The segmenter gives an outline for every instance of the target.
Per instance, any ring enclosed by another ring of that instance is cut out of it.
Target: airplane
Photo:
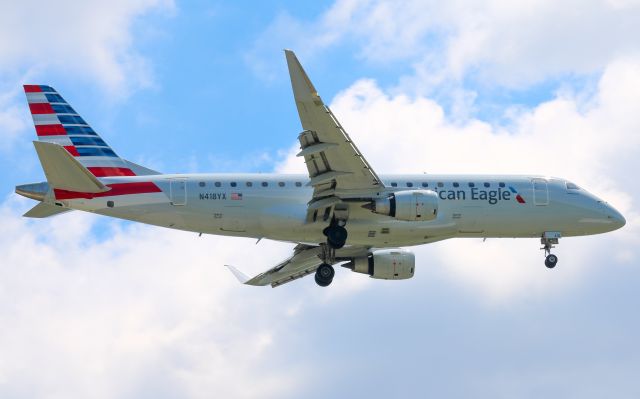
[[[308,174],[254,174],[248,173],[164,174],[136,164],[119,156],[52,87],[45,85],[24,85],[25,91],[38,138],[34,145],[46,178],[46,182],[18,185],[15,190],[17,194],[39,201],[24,217],[42,218],[77,210],[153,225],[205,234],[272,239],[296,244],[290,257],[255,277],[249,277],[233,266],[226,265],[239,281],[248,285],[276,287],[313,273],[318,286],[327,287],[333,280],[337,264],[375,279],[400,280],[414,277],[415,255],[407,247],[461,237],[492,238],[539,237],[548,269],[556,266],[559,258],[550,252],[562,237],[590,235],[613,231],[625,225],[625,218],[612,206],[569,180],[537,175],[378,175],[319,95],[293,51],[284,50],[295,101],[302,127],[299,156],[304,160]]]

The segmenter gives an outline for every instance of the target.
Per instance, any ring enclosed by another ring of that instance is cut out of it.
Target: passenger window
[[[215,187],[221,187],[221,182],[216,182],[214,183]]]
[[[302,183],[300,182],[296,182],[295,185],[297,187],[301,187],[302,185]]]
[[[262,187],[267,187],[268,186],[268,182],[263,182],[261,183]]]
[[[505,183],[501,182],[499,183],[499,187],[504,188],[505,187]]]
[[[473,182],[469,182],[468,185],[468,186],[473,188],[474,186],[475,188],[475,184]]]
[[[393,187],[397,187],[397,183],[396,182],[392,182],[391,185]]]
[[[440,188],[444,187],[444,184],[441,182],[439,182],[438,181],[437,186]]]
[[[409,182],[407,182],[406,185],[408,187],[413,187],[413,183]]]
[[[237,185],[237,183],[235,182],[231,182],[230,185],[232,187],[236,187]]]
[[[278,186],[280,187],[284,187],[285,185],[285,183],[283,182],[278,182]]]
[[[484,187],[489,188],[490,187],[490,183],[486,182],[484,182]]]
[[[455,188],[459,187],[459,183],[458,182],[454,182],[453,185],[453,187],[457,187]]]
[[[246,186],[248,187],[252,187],[252,182],[246,182]]]
[[[205,182],[199,182],[199,187],[205,187]]]
[[[422,182],[422,187],[428,187],[428,183],[426,182]]]

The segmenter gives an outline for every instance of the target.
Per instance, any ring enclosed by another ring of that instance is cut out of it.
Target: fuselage
[[[563,179],[533,176],[484,175],[381,175],[385,187],[376,196],[380,198],[405,190],[433,190],[438,196],[437,217],[428,221],[402,221],[389,216],[374,214],[363,206],[367,199],[356,199],[347,202],[349,233],[347,245],[360,245],[380,248],[417,245],[454,237],[540,237],[544,232],[555,231],[566,237],[608,232],[625,225],[624,217],[612,207],[592,194]],[[209,234],[262,238],[293,242],[320,243],[326,240],[321,230],[327,225],[323,214],[313,215],[318,223],[308,222],[307,209],[313,193],[306,175],[280,174],[167,174],[157,175],[101,178],[104,185],[117,187],[119,191],[98,196],[85,195],[75,199],[73,195],[47,194],[46,200],[65,207],[164,227]]]

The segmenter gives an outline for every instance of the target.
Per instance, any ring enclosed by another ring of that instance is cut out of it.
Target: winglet
[[[249,282],[250,278],[232,265],[225,265],[234,275],[237,278],[240,283],[245,284],[248,280]]]

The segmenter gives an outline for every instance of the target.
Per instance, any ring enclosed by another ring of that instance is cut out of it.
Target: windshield
[[[567,190],[580,190],[580,187],[573,183],[568,181],[566,181],[566,186]]]

